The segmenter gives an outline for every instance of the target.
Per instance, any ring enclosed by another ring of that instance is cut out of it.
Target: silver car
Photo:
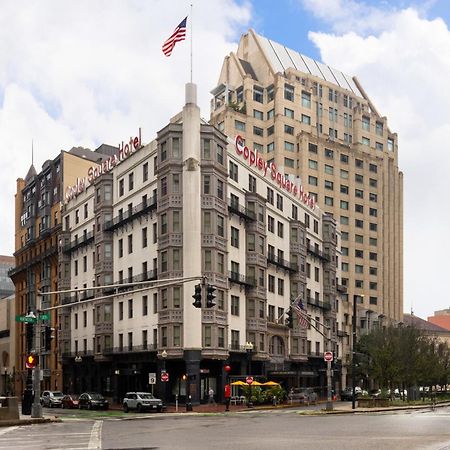
[[[147,410],[154,410],[160,413],[163,409],[163,404],[162,400],[154,397],[151,393],[143,392],[128,392],[125,396],[123,400],[123,408],[124,412],[128,412],[130,410],[135,410],[139,412]]]
[[[51,408],[54,407],[62,407],[62,399],[64,396],[63,392],[57,391],[43,391],[41,398],[41,402],[42,406]]]

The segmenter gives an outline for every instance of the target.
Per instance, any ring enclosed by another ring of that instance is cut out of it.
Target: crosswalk
[[[102,449],[101,438],[102,427],[103,421],[97,420],[98,421],[73,422],[69,425],[56,423],[34,425],[30,426],[0,428],[0,450],[10,450],[14,449],[27,450],[75,450],[98,449]]]

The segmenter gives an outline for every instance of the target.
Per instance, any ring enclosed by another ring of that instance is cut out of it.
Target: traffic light
[[[34,328],[34,324],[30,322],[29,322],[25,324],[26,328],[26,351],[30,353],[33,348],[33,344]]]
[[[214,293],[216,289],[213,285],[209,285],[208,283],[207,288],[206,307],[207,308],[211,308],[215,306],[215,304],[214,300],[216,297],[216,295]]]
[[[32,353],[31,353],[26,356],[26,360],[25,364],[27,369],[34,369],[37,363],[37,356]]]
[[[286,325],[287,327],[292,329],[294,327],[293,314],[292,308],[290,307],[286,312],[287,317],[286,320]]]
[[[45,351],[50,351],[51,349],[51,342],[54,337],[52,334],[55,329],[49,326],[45,326],[44,335],[44,345]]]
[[[194,299],[193,306],[197,308],[201,308],[202,306],[201,302],[202,296],[202,287],[200,284],[196,284],[198,285],[195,285],[195,292],[193,296],[192,296]]]

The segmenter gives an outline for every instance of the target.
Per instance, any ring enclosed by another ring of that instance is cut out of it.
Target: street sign
[[[46,312],[48,313],[41,313],[39,316],[39,320],[50,320],[50,313]]]
[[[332,362],[333,360],[333,352],[329,351],[326,351],[324,354],[324,361],[328,362]]]
[[[35,317],[31,317],[16,315],[15,320],[16,322],[31,323],[36,323],[37,319]]]
[[[169,373],[167,372],[162,372],[161,375],[161,381],[164,382],[168,382],[169,380]]]
[[[246,379],[246,383],[250,385],[254,382],[252,381],[254,381],[252,376],[247,376]]]
[[[149,380],[148,384],[152,385],[155,384],[156,384],[156,373],[149,373]]]

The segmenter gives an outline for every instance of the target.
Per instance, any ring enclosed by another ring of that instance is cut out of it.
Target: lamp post
[[[357,341],[356,328],[356,320],[357,308],[356,308],[358,297],[364,298],[364,294],[359,296],[355,294],[353,297],[353,305],[352,328],[352,409],[356,409],[356,345]]]
[[[164,373],[166,373],[166,361],[168,354],[166,350],[164,349],[161,353],[160,355],[162,360],[162,368],[161,372]],[[167,403],[166,402],[166,382],[163,381],[162,394],[163,394],[162,397],[163,404]]]
[[[248,368],[247,366],[248,374],[249,375],[251,375],[252,370],[251,365],[253,349],[254,349],[254,345],[251,341],[247,341],[244,347],[246,351],[247,355],[247,360]],[[253,407],[252,400],[252,387],[250,383],[249,385],[249,391],[248,406],[249,408]]]
[[[4,369],[4,395],[6,398],[7,394],[7,381],[8,373],[8,369],[6,366]]]

